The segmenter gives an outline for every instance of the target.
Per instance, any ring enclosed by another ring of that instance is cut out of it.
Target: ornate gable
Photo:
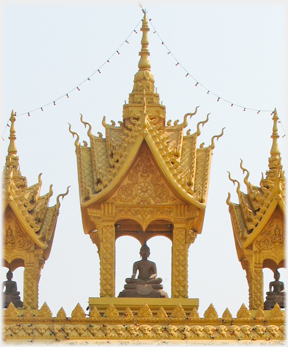
[[[112,202],[141,205],[161,205],[175,203],[177,200],[162,177],[161,172],[154,162],[153,157],[145,142],[143,142],[138,153],[136,162],[127,174],[127,176],[115,193],[109,201]]]

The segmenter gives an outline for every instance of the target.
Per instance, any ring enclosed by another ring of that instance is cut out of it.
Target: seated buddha
[[[16,308],[21,307],[23,307],[23,303],[20,299],[20,293],[17,289],[17,285],[15,281],[12,281],[13,275],[12,271],[10,270],[9,270],[6,275],[7,279],[8,280],[3,282],[3,290],[5,286],[6,287],[5,291],[3,293],[3,299],[4,303],[3,307],[6,308],[8,307],[11,301]]]
[[[264,303],[264,309],[267,310],[271,310],[277,302],[281,308],[285,308],[285,302],[284,283],[280,281],[279,282],[280,277],[280,273],[277,269],[274,273],[274,277],[275,281],[270,282],[269,287],[269,292],[266,293],[266,300]]]
[[[124,291],[120,292],[119,297],[168,297],[166,292],[163,291],[163,285],[161,285],[162,279],[157,277],[157,272],[156,265],[154,262],[147,260],[150,255],[150,249],[145,242],[140,251],[141,261],[136,261],[133,265],[133,272],[131,278],[126,278],[126,285],[124,285]],[[138,277],[136,278],[137,270],[138,272]]]

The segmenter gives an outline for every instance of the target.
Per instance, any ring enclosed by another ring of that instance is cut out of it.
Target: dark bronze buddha
[[[281,308],[285,308],[285,302],[284,283],[280,281],[279,282],[280,277],[280,273],[277,269],[274,273],[274,277],[275,281],[270,282],[269,287],[269,292],[266,293],[266,300],[264,303],[264,309],[267,310],[271,310],[277,302]]]
[[[15,281],[12,281],[13,275],[12,270],[11,272],[10,268],[6,275],[7,279],[8,280],[3,282],[3,290],[5,286],[6,287],[5,291],[3,293],[3,307],[6,308],[8,307],[11,301],[16,308],[20,307],[22,308],[23,307],[23,303],[20,299],[20,293],[17,289],[17,285]]]
[[[131,278],[126,278],[126,284],[123,291],[119,293],[119,297],[152,297],[157,298],[164,297],[168,297],[166,292],[163,291],[162,279],[157,277],[157,270],[156,265],[154,262],[147,260],[150,254],[150,250],[146,243],[140,248],[141,261],[136,261],[133,265],[133,272]],[[138,272],[138,277],[136,278],[137,270]]]

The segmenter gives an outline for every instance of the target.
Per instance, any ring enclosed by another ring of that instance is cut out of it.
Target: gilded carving
[[[280,216],[275,217],[277,218],[272,219],[267,227],[260,235],[255,243],[255,246],[260,250],[267,250],[271,251],[276,255],[278,255],[284,248],[284,240],[283,229],[284,225],[283,220]]]
[[[57,314],[57,318],[60,320],[65,320],[66,318],[66,314],[63,308],[64,307],[61,307]]]
[[[146,318],[148,317],[152,317],[153,315],[151,310],[147,304],[145,303],[143,307],[139,310],[138,315],[140,317]]]
[[[160,319],[164,319],[168,317],[167,313],[166,312],[162,306],[161,306],[158,311],[157,313],[157,317]]]
[[[252,318],[252,316],[250,311],[246,308],[245,304],[242,304],[240,308],[237,313],[237,318],[253,319]]]
[[[9,213],[9,219],[10,221],[6,228],[4,236],[4,247],[5,251],[10,252],[16,250],[27,250],[32,249],[34,244],[30,237],[25,233],[21,231],[21,229],[19,225],[14,218]]]
[[[39,311],[39,316],[45,318],[50,318],[52,317],[52,313],[48,306],[46,302],[44,302],[44,303]]]
[[[185,311],[180,303],[179,303],[172,312],[171,315],[171,317],[176,318],[186,318],[186,314]]]
[[[115,293],[115,229],[114,225],[103,225],[101,233],[101,243],[99,255],[100,255],[100,297],[114,297]]]
[[[112,304],[105,310],[104,315],[104,316],[110,318],[114,318],[119,316],[119,314],[117,310],[113,304]]]
[[[87,316],[86,315],[83,309],[79,303],[78,303],[72,312],[71,317],[75,319],[83,319]]]
[[[160,174],[153,163],[147,147],[143,146],[137,162],[131,170],[124,184],[119,189],[116,196],[114,197],[114,201],[135,203],[141,205],[158,204],[176,200],[170,193]]]
[[[118,219],[121,216],[129,216],[131,215],[137,217],[141,217],[142,221],[147,220],[154,216],[161,217],[163,216],[172,218],[173,216],[173,207],[154,207],[156,208],[148,207],[126,207],[116,206],[116,215]]]
[[[213,305],[214,304],[210,304],[210,306],[208,308],[204,313],[204,318],[210,320],[214,320],[218,318],[218,315]]]
[[[227,322],[231,322],[232,318],[232,314],[230,312],[228,308],[227,307],[223,313],[222,318],[223,321]]]
[[[172,257],[172,297],[188,297],[188,247],[186,243],[186,227],[180,227],[175,225],[173,232]]]
[[[193,321],[198,320],[199,320],[199,314],[196,308],[194,307],[192,311],[191,312],[190,316],[189,317],[190,320],[195,320]]]

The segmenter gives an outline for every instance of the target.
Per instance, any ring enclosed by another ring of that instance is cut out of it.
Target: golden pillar
[[[172,256],[172,283],[171,298],[188,298],[188,247],[189,247],[186,243],[186,225],[177,225],[177,223],[174,227],[173,233]]]
[[[114,221],[112,224],[111,222],[107,223],[104,222],[101,227],[100,244],[100,249],[99,253],[100,261],[100,297],[115,297],[115,230]]]
[[[24,308],[30,307],[30,309],[38,309],[39,287],[40,273],[44,263],[41,267],[40,261],[41,263],[41,256],[42,252],[34,252],[30,251],[32,252],[28,252],[27,256],[24,262],[24,297],[23,304]]]

